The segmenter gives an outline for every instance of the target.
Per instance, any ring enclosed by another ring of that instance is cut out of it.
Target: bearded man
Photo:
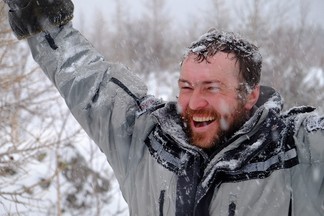
[[[68,0],[6,0],[10,7],[9,20],[12,28],[18,39],[27,38],[33,57],[64,98],[73,115],[106,156],[115,173],[123,195],[128,204],[131,215],[214,215],[225,216],[261,215],[265,216],[282,215],[324,215],[324,168],[323,164],[324,146],[324,122],[323,117],[318,116],[311,107],[296,107],[282,114],[282,100],[279,94],[271,88],[260,86],[262,59],[257,47],[234,33],[211,30],[190,45],[182,61],[178,83],[179,89],[178,101],[163,102],[147,94],[146,86],[141,80],[124,66],[106,61],[78,31],[73,28],[70,22],[73,16],[73,3]]]

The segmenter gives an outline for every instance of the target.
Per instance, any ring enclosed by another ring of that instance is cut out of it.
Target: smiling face
[[[178,83],[179,87],[179,93],[178,104],[180,107],[181,113],[188,131],[188,135],[193,145],[197,146],[204,149],[210,149],[227,137],[231,135],[246,121],[251,109],[258,99],[259,93],[259,88],[258,86],[250,92],[242,96],[238,90],[240,86],[239,71],[239,66],[233,54],[228,54],[223,52],[219,52],[213,56],[208,58],[208,62],[206,61],[198,62],[195,58],[195,54],[190,54],[183,62]]]

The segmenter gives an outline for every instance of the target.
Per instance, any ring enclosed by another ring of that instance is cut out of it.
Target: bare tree
[[[298,105],[305,105],[309,104],[320,107],[322,106],[320,98],[322,98],[323,86],[317,85],[313,85],[311,89],[305,87],[305,78],[311,69],[318,66],[323,55],[318,46],[323,43],[322,29],[310,25],[307,21],[309,10],[309,5],[301,1],[297,2],[287,1],[276,1],[252,0],[240,5],[240,10],[236,9],[237,19],[239,24],[235,26],[243,34],[254,41],[260,47],[264,60],[262,76],[262,83],[268,85],[275,87],[283,96],[285,100],[286,108]]]
[[[113,215],[125,211],[125,205],[114,209],[110,205],[116,192],[113,186],[114,177],[104,157],[94,145],[82,131],[69,112],[63,101],[53,86],[41,72],[39,67],[32,60],[26,43],[17,41],[13,36],[7,22],[6,13],[7,9],[1,0],[0,5],[0,114],[0,127],[0,213],[11,215],[27,215],[31,213],[39,215]],[[98,170],[98,164],[104,164]]]
[[[130,8],[116,1],[116,13],[113,20],[111,32],[108,32],[111,39],[110,45],[106,52],[109,59],[123,62],[125,64],[140,74],[146,75],[152,72],[170,68],[170,65],[174,65],[174,61],[175,54],[172,48],[172,29],[169,15],[166,10],[166,4],[165,0],[155,0],[145,2],[145,8],[141,15],[142,16],[131,17],[130,12]]]
[[[226,4],[225,0],[211,0],[211,2],[210,6],[205,13],[205,18],[204,16],[206,28],[216,28],[222,30],[224,30],[229,29],[231,22],[232,17],[231,10],[229,10],[227,5]]]
[[[0,204],[5,211],[11,212],[14,210],[20,210],[18,206],[25,205],[32,205],[30,200],[37,201],[41,201],[40,197],[33,196],[34,190],[37,186],[37,180],[30,182],[24,181],[29,172],[25,164],[37,160],[37,153],[52,145],[48,143],[42,146],[40,144],[46,139],[41,132],[30,129],[32,125],[37,123],[45,125],[49,123],[42,122],[48,116],[39,114],[47,108],[41,104],[54,98],[44,97],[45,88],[40,89],[35,86],[37,69],[33,67],[27,69],[28,55],[28,51],[24,48],[22,44],[15,43],[10,32],[11,32],[6,23],[5,8],[2,1],[0,5],[1,15],[0,21],[1,23],[1,45],[0,49],[1,63],[1,67],[0,92],[1,96],[0,107],[1,111],[0,136],[0,156],[0,177],[1,179]],[[37,119],[33,119],[34,115],[38,115]]]

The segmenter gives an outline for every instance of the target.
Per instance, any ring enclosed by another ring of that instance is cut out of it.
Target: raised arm
[[[84,129],[106,155],[117,176],[121,181],[127,171],[128,156],[134,124],[141,99],[146,96],[146,87],[139,78],[122,65],[107,62],[78,31],[73,28],[70,22],[73,16],[73,4],[68,0],[22,0],[10,0],[9,20],[13,30],[19,39],[27,38],[34,58],[63,97],[72,113]]]

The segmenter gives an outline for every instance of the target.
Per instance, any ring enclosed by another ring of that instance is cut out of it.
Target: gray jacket
[[[189,144],[176,108],[176,102],[164,103],[148,95],[145,84],[124,66],[106,61],[77,30],[69,24],[59,29],[53,29],[50,33],[54,40],[46,39],[45,33],[41,33],[28,40],[34,58],[57,88],[74,116],[106,156],[115,173],[124,197],[129,206],[131,215],[190,215],[247,216],[256,215],[269,216],[278,215],[307,216],[324,215],[324,118],[316,115],[311,107],[300,107],[281,114],[281,99],[279,95],[266,88],[251,119],[221,148],[213,155],[209,156],[200,149]]]

